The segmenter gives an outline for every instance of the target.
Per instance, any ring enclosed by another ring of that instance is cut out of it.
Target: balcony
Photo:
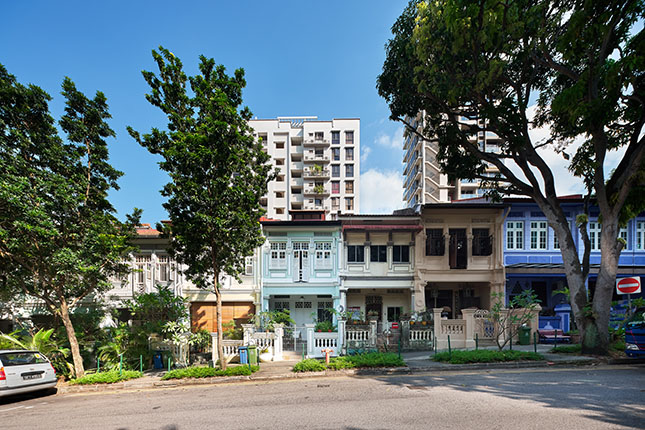
[[[329,205],[321,204],[310,203],[306,202],[305,204],[304,202],[303,209],[306,210],[323,210],[328,211],[330,210]]]
[[[305,139],[303,142],[303,146],[306,147],[327,147],[330,145],[330,141],[327,139]]]
[[[303,173],[303,177],[306,178],[317,178],[328,179],[330,176],[330,172],[328,169],[320,168],[316,168],[312,166],[313,167],[308,167],[304,169]]]
[[[304,196],[329,196],[330,192],[329,188],[322,185],[319,185],[315,186],[305,186],[303,192]]]
[[[328,162],[331,160],[330,159],[329,155],[318,155],[311,153],[305,153],[303,157],[305,163],[322,162]]]

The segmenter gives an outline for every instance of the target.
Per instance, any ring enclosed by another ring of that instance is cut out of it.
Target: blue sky
[[[340,117],[361,117],[362,170],[363,177],[361,205],[364,212],[384,211],[400,205],[402,158],[400,126],[388,120],[389,110],[375,90],[376,76],[380,73],[385,55],[384,45],[390,36],[390,28],[408,1],[381,1],[268,2],[260,1],[231,2],[213,1],[119,1],[99,2],[77,1],[55,2],[48,1],[4,2],[2,7],[3,23],[0,27],[0,62],[23,83],[34,83],[54,96],[50,109],[58,119],[64,106],[60,88],[64,76],[69,76],[89,97],[99,90],[106,94],[113,118],[110,123],[118,137],[109,143],[112,163],[126,174],[119,181],[121,190],[110,195],[121,218],[135,206],[144,209],[142,221],[154,223],[167,217],[158,191],[168,179],[157,167],[158,159],[136,144],[125,131],[128,124],[141,131],[164,126],[164,117],[144,99],[147,89],[140,70],[155,70],[150,51],[162,44],[182,59],[187,73],[195,74],[199,54],[214,58],[231,72],[238,67],[245,68],[247,83],[244,99],[254,115],[261,118],[292,115],[316,115],[321,119]]]

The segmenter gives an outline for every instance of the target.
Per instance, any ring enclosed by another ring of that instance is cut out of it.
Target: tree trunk
[[[218,340],[218,354],[220,362],[220,366],[222,370],[226,370],[227,364],[223,352],[224,352],[223,345],[222,318],[222,308],[221,293],[219,289],[218,276],[215,281],[216,307],[217,338]]]
[[[74,365],[75,378],[80,378],[84,376],[84,370],[83,361],[73,325],[70,318],[68,306],[66,301],[62,296],[59,311],[59,313],[66,330],[72,354]]]

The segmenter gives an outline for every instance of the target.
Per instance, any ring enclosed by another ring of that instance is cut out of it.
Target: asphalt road
[[[447,372],[431,374],[321,378],[257,383],[245,383],[138,391],[46,396],[28,396],[0,401],[0,429],[211,429],[295,428],[318,429],[534,429],[582,429],[645,428],[645,366],[606,366],[565,369],[523,369],[500,371]]]

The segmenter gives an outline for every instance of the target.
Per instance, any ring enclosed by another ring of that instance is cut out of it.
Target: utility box
[[[248,351],[248,364],[253,365],[258,365],[258,351],[257,346],[253,345],[251,345],[247,347]]]
[[[249,364],[249,348],[245,346],[240,346],[238,349],[240,364]]]

